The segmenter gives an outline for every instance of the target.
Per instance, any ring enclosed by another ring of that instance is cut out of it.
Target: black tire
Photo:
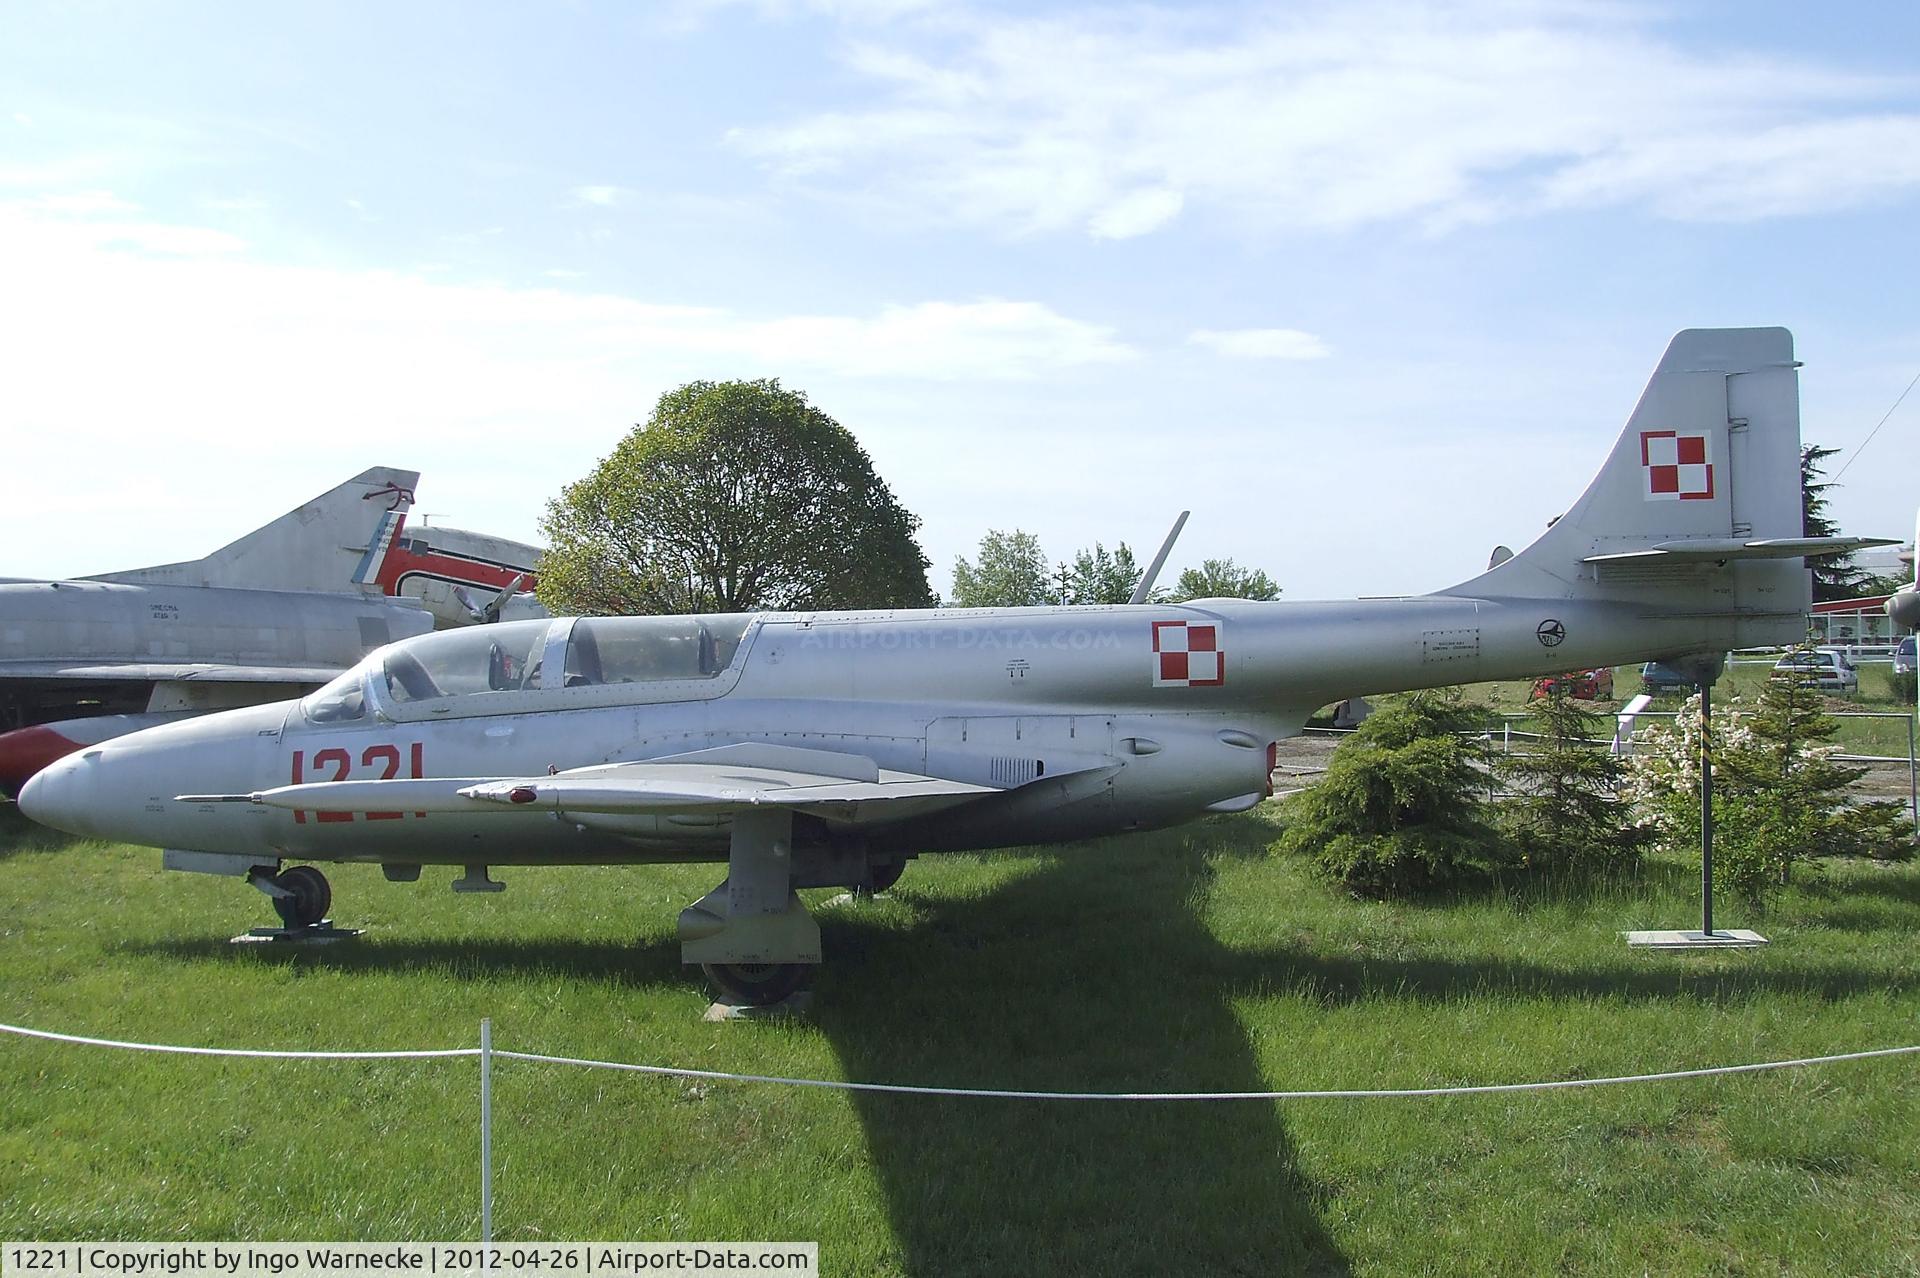
[[[324,875],[315,867],[302,865],[289,868],[274,879],[275,885],[288,891],[292,895],[273,898],[274,907],[285,927],[292,929],[310,927],[325,919],[331,903],[330,885]]]
[[[870,863],[868,869],[868,882],[862,887],[874,894],[885,892],[899,881],[906,867],[905,859],[887,862]]]
[[[722,964],[702,964],[702,969],[715,986],[727,997],[739,1004],[754,1006],[767,1006],[781,1002],[799,990],[811,976],[814,965],[801,963],[754,963]]]

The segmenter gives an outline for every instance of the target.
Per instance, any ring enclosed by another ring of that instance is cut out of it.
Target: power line
[[[1846,462],[1835,475],[1832,482],[1837,483],[1879,431],[1890,418],[1907,396],[1920,381],[1920,372],[1916,372],[1915,377],[1912,379],[1862,443],[1854,449]]]

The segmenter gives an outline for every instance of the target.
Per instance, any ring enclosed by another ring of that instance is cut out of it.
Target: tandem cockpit
[[[756,617],[753,613],[684,616],[539,619],[437,632],[385,646],[301,702],[305,720],[316,725],[345,724],[373,717],[397,722],[658,701],[706,699],[723,695],[734,684]]]

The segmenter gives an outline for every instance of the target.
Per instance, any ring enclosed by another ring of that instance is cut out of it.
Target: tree
[[[1188,568],[1182,572],[1175,586],[1174,597],[1176,601],[1204,598],[1236,598],[1254,600],[1274,600],[1282,592],[1263,570],[1241,568],[1231,559],[1206,559],[1199,569]]]
[[[1824,460],[1837,454],[1839,450],[1806,443],[1802,448],[1801,467],[1804,536],[1827,537],[1839,535],[1838,527],[1828,514],[1827,492],[1834,484],[1822,479]],[[1816,603],[1858,597],[1865,572],[1854,564],[1852,554],[1810,560],[1813,576],[1813,598]]]
[[[1771,889],[1790,883],[1796,865],[1816,857],[1847,855],[1899,860],[1911,855],[1911,826],[1900,803],[1851,801],[1847,787],[1865,771],[1835,761],[1837,721],[1825,714],[1808,671],[1777,670],[1769,677],[1752,709],[1715,710],[1712,750],[1714,773],[1715,864],[1721,883],[1757,905]],[[1637,801],[1664,844],[1671,850],[1699,855],[1699,704],[1697,695],[1687,703],[1671,729],[1653,731],[1632,764]]]
[[[1413,895],[1511,862],[1511,848],[1487,821],[1484,801],[1486,745],[1472,733],[1487,727],[1485,708],[1463,702],[1456,688],[1387,699],[1335,752],[1323,780],[1285,805],[1286,830],[1273,847],[1283,853],[1310,857],[1322,873],[1357,894],[1375,896]]]
[[[1494,769],[1514,795],[1501,804],[1502,822],[1521,850],[1522,863],[1530,867],[1561,867],[1573,869],[1610,869],[1632,865],[1650,840],[1650,833],[1636,826],[1631,806],[1620,794],[1628,773],[1625,761],[1594,741],[1605,716],[1574,701],[1565,682],[1556,680],[1547,695],[1532,702],[1530,710],[1538,736],[1529,749],[1496,756]]]
[[[1044,605],[1055,601],[1057,596],[1048,575],[1047,560],[1036,536],[1017,529],[1010,533],[991,530],[982,537],[976,561],[970,564],[964,556],[955,558],[953,604],[960,607],[1011,607]]]
[[[1144,571],[1137,563],[1129,546],[1122,541],[1111,555],[1097,541],[1092,550],[1080,550],[1070,565],[1062,565],[1062,602],[1069,604],[1123,604],[1128,602]]]
[[[689,383],[662,396],[649,419],[634,428],[596,468],[549,503],[540,526],[550,545],[539,566],[538,598],[557,613],[644,614],[765,609],[794,610],[931,605],[925,558],[913,537],[920,521],[900,505],[850,431],[774,380]]]

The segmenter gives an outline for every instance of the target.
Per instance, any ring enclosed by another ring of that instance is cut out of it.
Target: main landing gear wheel
[[[779,1003],[798,991],[809,978],[815,965],[806,963],[702,963],[702,969],[723,994],[740,1004],[752,1006],[767,1006]]]
[[[273,904],[285,927],[292,929],[310,927],[319,923],[325,918],[331,903],[330,885],[324,875],[313,866],[301,865],[289,868],[274,878],[274,884],[291,895],[273,897]]]

